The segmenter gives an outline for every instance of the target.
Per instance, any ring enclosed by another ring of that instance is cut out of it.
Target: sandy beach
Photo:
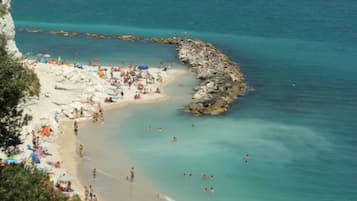
[[[113,68],[108,67],[63,65],[38,63],[32,60],[26,60],[23,62],[36,72],[40,80],[41,86],[41,92],[39,97],[32,99],[22,106],[26,113],[33,115],[32,121],[23,129],[23,143],[19,148],[24,151],[17,158],[18,161],[28,161],[29,156],[34,148],[33,143],[34,138],[37,137],[37,142],[41,150],[36,152],[47,153],[40,156],[41,162],[35,165],[39,168],[52,174],[51,178],[54,183],[65,176],[70,181],[73,192],[67,194],[77,194],[84,198],[84,185],[79,182],[77,168],[82,159],[79,155],[79,146],[80,142],[74,132],[73,124],[76,119],[79,129],[83,126],[92,122],[93,114],[97,115],[98,121],[101,121],[101,111],[111,110],[138,104],[148,104],[159,101],[163,101],[168,98],[163,91],[163,87],[185,72],[185,70],[152,68],[140,70],[134,67],[124,67],[124,66]],[[124,178],[120,189],[123,189],[121,195],[123,200],[129,200],[124,196],[129,196],[131,200],[152,200],[157,200],[155,190],[150,187],[146,182],[135,182],[135,193],[126,194],[123,192],[132,192],[124,189],[130,186]],[[120,163],[123,164],[121,170],[123,175],[127,175],[130,166],[128,160],[123,154],[119,153]],[[45,133],[45,127],[50,128]],[[4,156],[3,152],[0,156]]]

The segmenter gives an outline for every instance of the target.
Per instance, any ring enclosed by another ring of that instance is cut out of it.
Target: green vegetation
[[[36,74],[22,65],[18,60],[7,54],[4,48],[5,44],[5,39],[0,36],[0,149],[3,150],[10,146],[15,146],[21,144],[20,135],[21,128],[32,118],[28,115],[23,113],[23,109],[18,106],[25,101],[27,97],[38,95],[40,91],[40,85]],[[81,201],[77,195],[70,198],[65,197],[61,192],[55,189],[53,184],[49,179],[49,175],[40,171],[33,167],[26,167],[22,164],[12,165],[4,165],[0,160],[0,200],[5,201]]]
[[[59,192],[54,190],[53,186],[49,180],[48,175],[41,172],[35,168],[27,168],[22,165],[6,165],[0,169],[0,200],[5,201],[64,201],[69,199],[65,197]]]
[[[23,66],[18,60],[7,54],[4,48],[5,40],[3,37],[0,41],[1,45],[0,50],[0,148],[5,149],[9,146],[14,146],[21,144],[20,135],[21,128],[32,118],[29,115],[23,114],[23,110],[19,106],[19,104],[24,102],[28,96],[39,95],[40,87],[39,81],[35,73]]]
[[[3,16],[9,13],[9,9],[8,6],[7,6],[3,4],[1,5],[0,6],[0,15]]]

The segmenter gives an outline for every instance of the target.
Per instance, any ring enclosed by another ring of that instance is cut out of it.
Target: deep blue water
[[[115,1],[106,0],[44,1],[35,0],[23,2],[14,1],[12,9],[18,28],[30,27],[46,29],[118,34],[135,34],[145,36],[166,36],[169,32],[181,34],[185,31],[192,37],[209,41],[218,47],[240,65],[249,86],[257,89],[234,103],[228,113],[219,117],[195,118],[181,111],[189,99],[193,80],[178,80],[185,85],[179,88],[176,84],[168,88],[173,100],[148,107],[140,106],[106,114],[111,118],[106,120],[105,139],[114,144],[120,144],[132,161],[163,191],[177,200],[190,201],[218,200],[231,201],[239,200],[254,201],[300,201],[348,201],[357,200],[357,159],[355,155],[357,151],[357,67],[357,1],[350,0],[332,1],[291,1],[285,0],[257,1],[200,0],[192,1],[147,1],[137,0]],[[72,39],[31,33],[18,33],[17,44],[23,52],[47,52],[83,62],[98,56],[106,64],[148,63],[156,66],[161,61],[172,63],[176,62],[174,47],[153,44],[79,38]],[[149,134],[145,132],[147,125],[165,128],[165,134]],[[211,182],[202,182],[199,176],[204,173],[214,174],[216,178]],[[241,158],[247,152],[253,157],[248,166],[242,165]],[[203,193],[201,188],[213,186],[217,189],[214,195]],[[190,171],[195,175],[191,178],[183,178],[183,171]],[[171,136],[177,136],[178,142],[174,145],[170,141]],[[109,192],[103,198],[113,198]],[[115,121],[121,117],[120,126]],[[193,129],[192,122],[196,125]]]

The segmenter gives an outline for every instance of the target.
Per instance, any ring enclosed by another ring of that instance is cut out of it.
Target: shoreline
[[[81,159],[78,156],[78,149],[79,141],[76,137],[73,132],[73,120],[69,119],[64,119],[59,122],[59,131],[62,135],[57,142],[59,152],[61,159],[64,163],[64,167],[68,172],[74,178],[73,182],[77,190],[83,189],[86,185],[81,182],[78,173],[79,163],[77,159]],[[163,82],[161,86],[163,90],[159,96],[152,98],[148,99],[132,100],[125,100],[121,102],[112,104],[103,105],[103,111],[114,110],[119,110],[122,108],[128,107],[136,105],[146,105],[153,104],[159,102],[168,100],[169,96],[165,92],[164,88],[171,83],[175,81],[175,77],[168,77],[168,79]],[[88,118],[78,119],[81,127],[86,127],[92,124],[92,121]],[[120,160],[120,164],[126,164],[127,167],[129,167],[129,159],[121,152],[116,154],[121,155]],[[141,186],[140,190],[147,190],[147,185],[144,179],[144,182],[140,182],[138,186]],[[153,200],[156,200],[157,193],[156,189],[150,189],[153,196]],[[186,72],[182,70],[175,72],[175,76],[180,76]],[[161,197],[163,199],[167,196],[160,193],[160,195],[165,197]],[[83,198],[84,197],[83,193],[78,194]],[[103,200],[100,195],[96,196],[102,200]],[[126,173],[128,168],[122,170]],[[169,199],[168,197],[165,199]],[[147,197],[144,198],[148,199]]]
[[[51,180],[55,182],[62,176],[67,174],[71,179],[73,194],[77,194],[84,200],[84,188],[78,176],[77,148],[79,141],[73,133],[73,121],[78,119],[81,123],[88,124],[91,117],[90,113],[96,110],[97,105],[89,105],[88,96],[99,104],[103,105],[103,110],[114,110],[137,104],[151,104],[160,101],[166,101],[169,97],[162,89],[176,78],[185,73],[185,70],[173,69],[164,72],[160,69],[156,68],[151,68],[144,73],[140,71],[143,75],[152,76],[153,79],[161,81],[151,83],[143,84],[145,89],[138,91],[140,83],[140,79],[131,87],[122,85],[122,91],[125,91],[124,99],[114,103],[105,103],[104,100],[109,94],[113,95],[110,89],[111,85],[107,79],[109,75],[106,70],[102,78],[94,70],[98,67],[85,66],[80,70],[66,65],[46,64],[41,64],[31,60],[24,60],[24,64],[35,71],[39,78],[41,85],[41,95],[37,98],[32,98],[29,102],[22,106],[26,113],[33,115],[33,120],[28,125],[24,127],[22,132],[23,144],[18,146],[25,151],[18,157],[20,161],[25,160],[27,155],[32,152],[25,147],[32,144],[31,131],[35,130],[40,138],[40,145],[46,145],[45,149],[52,155],[41,158],[41,163],[36,165],[36,167],[53,173]],[[48,137],[41,135],[42,126],[50,125],[51,131]],[[74,108],[84,108],[83,117],[77,118],[73,112]],[[156,88],[161,89],[159,94],[150,91]],[[53,165],[56,161],[60,162],[60,167],[54,167]],[[149,94],[141,93],[148,88]],[[141,94],[139,99],[134,98],[137,94]],[[110,67],[102,67],[102,69],[110,69]]]
[[[17,29],[21,32],[34,33],[40,33],[71,38],[77,37],[92,38],[100,40],[119,40],[136,42],[137,41],[142,41],[161,44],[175,45],[177,54],[178,60],[193,72],[195,73],[197,78],[200,82],[199,86],[195,87],[193,91],[194,93],[192,100],[186,107],[185,111],[191,113],[196,116],[205,115],[219,115],[228,111],[231,104],[240,97],[245,95],[247,86],[246,85],[243,73],[240,70],[239,66],[232,61],[223,53],[217,48],[211,44],[197,39],[189,39],[186,32],[183,33],[183,37],[169,35],[168,37],[142,37],[134,35],[112,35],[100,33],[79,32],[46,30],[31,28]]]

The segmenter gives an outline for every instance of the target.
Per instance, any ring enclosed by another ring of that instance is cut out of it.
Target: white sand
[[[23,139],[24,143],[19,147],[25,152],[16,159],[21,160],[27,160],[32,151],[26,149],[26,145],[32,145],[32,135],[28,134],[33,130],[39,131],[41,126],[49,124],[53,130],[50,137],[41,136],[41,141],[52,155],[41,158],[41,162],[37,167],[47,169],[54,174],[54,181],[60,175],[66,174],[71,176],[72,187],[74,190],[74,194],[78,194],[83,198],[84,191],[82,186],[77,177],[77,165],[76,161],[78,145],[76,136],[73,133],[73,121],[68,119],[76,119],[74,108],[80,109],[81,107],[85,110],[83,117],[77,119],[82,121],[92,117],[93,111],[97,111],[98,107],[97,102],[101,104],[105,110],[120,107],[131,104],[156,102],[167,98],[162,90],[163,85],[171,81],[176,77],[184,73],[184,70],[170,69],[167,72],[157,68],[151,68],[143,73],[149,72],[156,80],[162,77],[162,82],[155,81],[154,83],[146,84],[145,80],[140,81],[148,91],[153,91],[149,94],[141,94],[139,99],[133,99],[138,90],[135,84],[131,88],[119,81],[122,85],[120,90],[110,85],[110,71],[108,70],[103,78],[98,77],[97,67],[84,66],[84,70],[65,65],[43,64],[35,63],[29,60],[24,62],[31,65],[29,67],[34,69],[40,79],[41,87],[41,92],[39,98],[33,98],[24,106],[25,112],[33,116],[33,120],[23,130]],[[47,162],[56,162],[61,161],[61,168],[54,168],[47,164]],[[104,103],[104,99],[109,96],[113,96],[117,102],[113,103]],[[117,99],[120,95],[116,95],[121,89],[124,93],[124,99]],[[156,88],[160,88],[161,92],[160,94],[154,92]],[[114,72],[113,75],[119,78],[119,72]],[[68,121],[60,125],[59,122],[64,120]],[[96,102],[90,105],[90,99]],[[0,157],[4,158],[4,153],[0,153]]]

